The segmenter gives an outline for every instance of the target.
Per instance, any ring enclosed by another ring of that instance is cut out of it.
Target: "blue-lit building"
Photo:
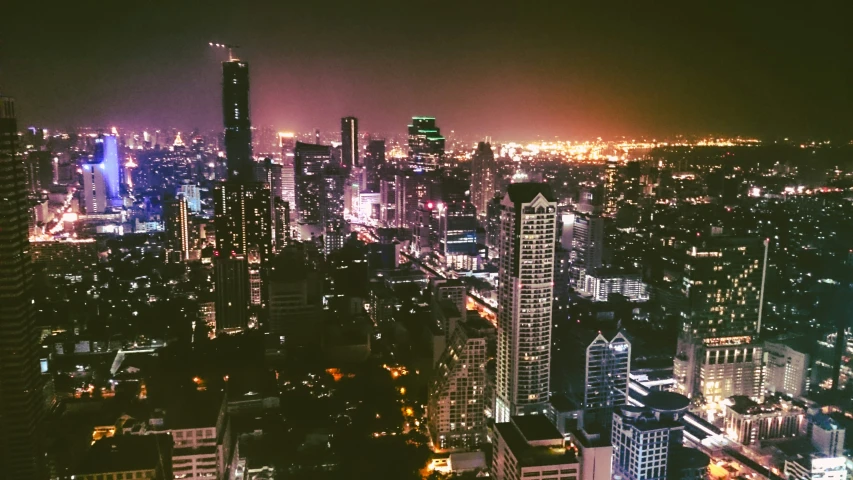
[[[102,134],[95,140],[94,157],[94,163],[102,165],[101,170],[103,174],[105,187],[106,188],[105,195],[111,206],[114,205],[120,205],[121,201],[119,165],[118,146],[116,136],[111,134]]]
[[[476,218],[476,211],[470,203],[444,204],[439,207],[439,215],[440,251],[443,255],[446,268],[457,270],[476,270],[479,266],[479,252],[477,242],[477,231],[479,224]]]

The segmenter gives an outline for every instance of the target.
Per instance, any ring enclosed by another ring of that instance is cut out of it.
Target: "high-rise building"
[[[445,139],[440,133],[440,129],[436,125],[435,117],[412,117],[412,123],[408,127],[408,134],[409,160],[414,168],[420,168],[430,170],[436,169],[444,157]]]
[[[805,395],[808,391],[811,369],[810,355],[804,352],[809,350],[805,343],[805,338],[798,337],[764,342],[764,350],[767,360],[766,370],[767,374],[765,390],[773,394],[778,393],[795,398]]]
[[[438,205],[439,226],[438,230],[439,238],[439,251],[444,260],[446,268],[456,270],[477,270],[479,266],[479,252],[477,244],[477,232],[479,225],[474,207],[469,203],[442,203]]]
[[[550,367],[555,234],[556,226],[556,203],[550,188],[544,183],[518,183],[510,185],[501,203],[501,231],[498,248],[500,259],[499,267],[496,405],[496,422],[507,422],[512,415],[545,412],[550,392]]]
[[[380,188],[380,170],[385,164],[385,139],[371,139],[368,143],[364,158],[364,178],[365,190],[372,192],[378,192]]]
[[[43,456],[37,430],[43,417],[44,402],[42,394],[39,358],[39,340],[34,319],[31,265],[28,236],[27,175],[19,147],[14,101],[11,97],[0,96],[0,197],[2,204],[0,211],[0,470],[5,478],[35,479],[47,477],[42,464]]]
[[[436,366],[429,392],[429,429],[435,448],[441,450],[466,449],[472,448],[486,442],[485,392],[487,351],[485,334],[465,322],[461,322],[449,336],[446,348]]]
[[[358,136],[358,121],[356,117],[350,117],[341,118],[342,163],[345,167],[350,168],[360,166],[359,161]]]
[[[344,188],[347,178],[347,169],[338,165],[330,164],[324,167],[322,174],[322,208],[325,254],[329,254],[342,248],[345,235],[346,223],[344,217]]]
[[[299,222],[303,224],[316,225],[321,225],[323,221],[322,201],[323,195],[323,167],[331,161],[330,146],[297,142],[294,151],[294,164],[295,194],[296,206]]]
[[[700,394],[708,401],[718,401],[736,395],[759,398],[764,389],[763,349],[756,341],[761,327],[761,310],[768,249],[768,241],[760,239],[740,238],[713,234],[708,236],[699,236],[683,245],[684,263],[683,294],[686,299],[674,365],[674,374],[678,391],[690,397]]]
[[[176,262],[185,261],[189,258],[190,243],[188,209],[188,203],[186,199],[182,194],[176,197],[168,198],[163,201],[163,218],[167,241],[167,260]]]
[[[614,157],[609,157],[605,165],[605,173],[604,192],[605,202],[603,214],[607,216],[615,216],[617,210],[618,194],[617,190],[618,168],[618,158]]]
[[[263,265],[272,257],[272,230],[270,210],[270,190],[266,183],[243,183],[225,182],[216,185],[214,195],[214,220],[216,232],[216,247],[224,257],[233,252],[246,257],[252,248],[258,251]]]
[[[250,307],[249,298],[248,264],[245,256],[236,252],[214,251],[214,267],[216,294],[215,314],[217,331],[239,331],[245,329],[248,325],[249,311]]]
[[[199,186],[195,184],[188,184],[187,183],[180,185],[179,192],[186,200],[189,211],[193,213],[197,213],[201,212],[201,190]]]
[[[222,96],[225,133],[225,148],[229,179],[246,182],[252,182],[254,173],[252,155],[251,125],[249,111],[249,64],[234,58],[222,63],[223,75],[223,85]]]
[[[489,202],[494,198],[496,193],[495,184],[495,177],[497,174],[497,167],[492,149],[490,144],[484,142],[480,142],[471,160],[471,198],[477,213],[479,217],[485,219]]]
[[[583,415],[583,424],[585,429],[590,430],[593,425],[603,426],[605,431],[610,425],[613,415],[613,408],[627,404],[631,353],[631,344],[621,331],[609,340],[599,333],[588,346],[586,352],[586,372],[584,392]]]
[[[604,218],[594,215],[576,214],[574,218],[574,223],[572,227],[572,248],[571,259],[572,265],[571,270],[573,286],[580,287],[585,286],[585,276],[601,266],[604,240]]]
[[[105,167],[103,163],[82,163],[83,190],[80,192],[83,206],[86,213],[90,215],[104,212],[108,206],[106,191],[106,183],[104,175],[105,171]]]
[[[96,163],[102,165],[103,174],[106,190],[105,194],[111,206],[120,205],[121,201],[119,168],[118,148],[116,135],[110,134],[101,134],[95,139],[94,158]]]
[[[379,220],[382,225],[388,227],[396,227],[398,224],[397,209],[396,211],[397,203],[396,178],[381,178],[379,182],[380,200],[380,213]]]

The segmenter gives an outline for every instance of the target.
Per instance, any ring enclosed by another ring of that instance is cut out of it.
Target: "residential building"
[[[556,219],[556,202],[548,185],[538,183],[517,183],[510,185],[501,203],[501,233],[498,247],[500,260],[499,273],[496,402],[496,422],[501,423],[509,421],[510,416],[546,412],[550,389],[552,308]]]

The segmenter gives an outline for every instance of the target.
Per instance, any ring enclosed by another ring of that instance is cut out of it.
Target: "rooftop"
[[[513,203],[529,203],[540,193],[550,202],[554,202],[555,198],[549,185],[544,183],[529,182],[525,183],[516,183],[510,184],[507,188],[507,193]]]
[[[161,462],[160,458],[161,454],[166,458],[170,457],[172,438],[168,435],[122,435],[100,439],[95,442],[89,450],[76,470],[76,474],[109,473],[142,470],[155,470]]]
[[[548,419],[541,415],[533,415],[521,417],[512,417],[512,421],[507,423],[500,423],[495,425],[496,429],[516,458],[520,467],[535,466],[573,464],[578,462],[575,451],[571,449],[545,446],[530,446],[517,425],[516,420],[521,418],[528,419],[537,418],[549,423]],[[539,421],[526,422],[522,419],[522,423],[529,423],[528,430],[534,430],[527,433],[533,435],[547,435],[545,426]],[[549,425],[561,440],[562,437],[553,425]]]
[[[511,420],[516,427],[527,441],[537,441],[553,439],[560,439],[564,438],[551,421],[545,415],[525,415],[523,416],[513,416]]]
[[[652,410],[672,412],[686,410],[689,405],[689,399],[683,395],[674,392],[660,391],[653,391],[643,398],[644,405]]]

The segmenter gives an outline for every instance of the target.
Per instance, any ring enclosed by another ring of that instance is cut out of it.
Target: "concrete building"
[[[730,397],[725,403],[724,420],[724,430],[727,436],[741,444],[747,446],[756,444],[761,441],[768,440],[788,439],[804,435],[806,431],[806,413],[804,409],[790,402],[776,398],[770,398],[761,404],[742,396]]]
[[[498,250],[500,259],[499,273],[496,402],[496,421],[500,423],[509,422],[509,416],[547,412],[547,404],[550,393],[551,340],[556,218],[556,202],[550,189],[546,184],[532,183],[517,183],[510,185],[501,203],[501,231]]]
[[[772,394],[783,394],[794,398],[802,396],[808,392],[809,382],[811,374],[810,361],[810,355],[804,352],[803,343],[799,338],[764,341],[764,350],[767,359],[766,372],[766,390]]]
[[[572,442],[577,448],[580,462],[580,474],[579,479],[584,480],[612,480],[612,464],[613,448],[606,433],[591,433],[582,429],[572,432],[571,436]]]
[[[646,284],[642,281],[642,277],[640,273],[631,272],[615,268],[599,268],[587,273],[581,285],[578,285],[579,292],[583,295],[588,297],[595,302],[608,302],[609,295],[615,293],[620,294],[630,301],[647,301],[649,297]]]
[[[455,304],[460,314],[464,316],[467,311],[467,287],[460,279],[445,279],[436,277],[430,280],[432,294],[432,298],[434,303],[444,300],[449,300]]]
[[[792,459],[786,459],[784,467],[784,477],[790,480],[811,480],[815,479],[828,480],[844,480],[848,478],[846,464],[846,458],[842,456],[836,457],[831,457],[817,453],[802,454]]]
[[[626,480],[666,480],[668,472],[667,467],[671,449],[681,444],[679,439],[684,427],[674,419],[659,415],[647,408],[628,406],[624,406],[616,409],[613,415],[611,441],[613,452],[613,476]],[[687,401],[685,397],[685,409]]]
[[[565,480],[580,480],[580,463],[575,450],[567,447],[564,438],[545,415],[528,415],[526,416],[513,416],[506,422],[496,424],[494,430],[495,434],[494,451],[492,461],[491,476],[497,480],[519,480],[529,478]]]
[[[172,462],[173,440],[169,435],[148,435],[144,436],[130,435],[120,435],[105,438],[95,441],[74,471],[72,477],[76,480],[134,479],[171,480],[175,477],[172,471]]]
[[[808,426],[811,440],[813,447],[820,453],[832,457],[839,457],[844,455],[844,446],[846,430],[841,424],[831,417],[822,413],[818,413],[808,417]]]
[[[601,266],[604,246],[604,219],[596,215],[577,213],[574,217],[572,228],[571,276],[572,284],[579,288],[585,285],[585,279],[586,275]]]
[[[438,450],[470,449],[486,442],[485,390],[486,382],[486,336],[462,321],[448,338],[447,347],[437,363],[429,393],[429,428],[434,446]]]
[[[105,172],[105,165],[102,163],[83,163],[82,168],[83,188],[80,193],[81,197],[81,202],[86,214],[93,214],[102,213],[108,208],[107,198]]]

